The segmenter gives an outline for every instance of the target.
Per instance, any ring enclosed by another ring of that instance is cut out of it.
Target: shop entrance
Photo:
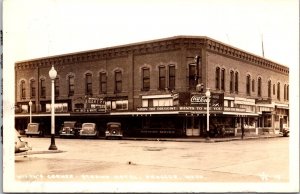
[[[186,136],[202,136],[204,134],[206,127],[206,122],[205,117],[201,116],[187,116],[186,119]]]

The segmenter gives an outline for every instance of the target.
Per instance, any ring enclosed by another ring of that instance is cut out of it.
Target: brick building
[[[15,65],[16,129],[21,130],[25,129],[29,119],[29,101],[32,101],[33,121],[43,122],[46,126],[50,126],[51,81],[48,75],[49,70],[53,64],[58,73],[55,83],[56,134],[63,120],[77,120],[81,122],[91,121],[97,123],[99,129],[102,133],[108,121],[117,121],[121,122],[126,135],[164,135],[197,136],[205,134],[206,126],[206,99],[204,95],[206,88],[210,88],[212,95],[210,107],[210,130],[212,131],[223,128],[236,134],[240,132],[241,125],[245,126],[246,132],[258,134],[264,132],[278,133],[285,126],[289,125],[289,68],[279,64],[207,37],[193,36],[177,36],[169,38],[131,44],[113,47],[17,62]]]

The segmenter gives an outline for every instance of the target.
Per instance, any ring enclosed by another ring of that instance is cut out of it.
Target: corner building
[[[200,136],[205,135],[206,127],[206,99],[205,94],[206,88],[210,88],[212,94],[210,102],[210,132],[221,130],[226,133],[234,135],[241,133],[241,127],[244,126],[246,134],[279,133],[282,128],[289,126],[289,68],[274,62],[207,37],[197,36],[178,36],[168,38],[94,50],[48,57],[19,62],[15,63],[15,94],[16,108],[15,121],[16,129],[23,131],[29,121],[29,101],[32,100],[32,121],[41,123],[47,129],[46,133],[50,134],[51,81],[48,74],[53,65],[58,73],[55,83],[56,134],[64,120],[75,120],[81,122],[96,122],[99,132],[104,135],[106,123],[112,121],[121,122],[125,135],[130,136]]]

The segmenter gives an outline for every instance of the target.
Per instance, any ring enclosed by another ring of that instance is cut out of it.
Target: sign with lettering
[[[180,111],[184,112],[193,111],[201,111],[206,112],[207,108],[206,107],[198,106],[181,106],[177,107],[138,107],[137,110],[139,112],[149,112],[154,111],[152,112],[167,111]],[[210,111],[223,111],[223,107],[210,107]]]
[[[224,93],[213,93],[212,91],[210,98],[209,106],[212,107],[223,107],[224,105]],[[203,93],[199,93],[201,94],[192,94],[191,96],[191,100],[190,100],[192,107],[193,105],[202,106],[207,106],[207,98],[205,94]]]

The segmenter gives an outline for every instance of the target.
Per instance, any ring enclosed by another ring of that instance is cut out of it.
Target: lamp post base
[[[51,143],[49,148],[47,149],[50,150],[57,150],[57,148],[55,144],[55,136],[53,133],[51,136]]]
[[[207,132],[206,139],[206,140],[210,140],[209,132]]]

